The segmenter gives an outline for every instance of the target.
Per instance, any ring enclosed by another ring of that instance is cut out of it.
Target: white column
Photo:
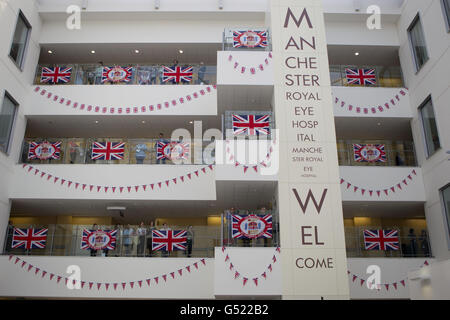
[[[341,196],[338,174],[338,164],[335,132],[323,11],[321,1],[313,0],[271,0],[271,25],[275,76],[274,107],[277,129],[279,129],[280,157],[279,188],[278,187],[283,283],[283,299],[349,299],[349,294]]]

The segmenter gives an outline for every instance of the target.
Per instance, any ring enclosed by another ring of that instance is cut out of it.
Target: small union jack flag
[[[354,158],[354,162],[385,162],[387,161],[385,149],[385,144],[374,144],[376,145],[368,144],[353,144]]]
[[[176,250],[186,250],[187,234],[187,230],[152,230],[152,250],[155,251],[161,250],[170,252]]]
[[[47,141],[41,142],[34,142],[34,141],[29,143],[28,159],[32,160],[37,159],[44,160],[51,159],[60,160],[60,153],[61,143],[60,141],[53,143]]]
[[[384,230],[381,229],[377,230],[364,230],[364,241],[366,250],[399,250],[399,243],[398,230]]]
[[[18,228],[14,228],[13,234],[12,245],[12,249],[20,248],[31,249],[36,248],[41,249],[45,248],[47,236],[48,229],[46,228],[36,229],[32,228],[24,229]]]
[[[233,32],[233,47],[237,48],[244,47],[250,48],[261,47],[263,48],[268,46],[267,37],[267,30],[259,31],[251,31],[253,30],[245,31],[241,31],[237,30]]]
[[[375,73],[375,69],[359,69],[347,68],[345,69],[346,73],[346,78],[348,82],[348,84],[355,85],[366,85],[370,86],[372,85],[376,85],[377,82]]]
[[[157,146],[157,160],[166,159],[183,160],[188,160],[190,155],[190,144],[188,143],[166,142],[162,141],[158,141]]]
[[[83,229],[81,243],[81,249],[86,249],[109,250],[115,250],[116,242],[116,238],[117,230],[93,230]]]
[[[175,66],[173,69],[169,67],[164,66],[163,75],[163,82],[169,82],[178,83],[183,82],[187,83],[192,81],[193,75],[193,67],[187,67],[183,68],[179,66]]]
[[[42,68],[41,77],[41,83],[66,83],[70,82],[71,75],[72,71],[71,67],[67,68],[63,67],[53,67],[55,68],[48,67],[44,67]]]
[[[272,215],[268,215],[260,216],[252,214],[247,216],[243,216],[234,214],[231,215],[232,221],[232,238],[242,239],[243,238],[248,238],[252,239],[261,238],[272,238]]]
[[[92,148],[92,160],[124,160],[125,143],[123,142],[94,142]]]
[[[238,115],[232,114],[232,121],[233,131],[234,135],[244,134],[253,136],[261,134],[266,135],[270,134],[270,115]]]

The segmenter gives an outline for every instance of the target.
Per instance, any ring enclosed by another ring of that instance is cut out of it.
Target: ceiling
[[[368,202],[343,202],[343,206],[344,218],[361,217],[367,217],[412,218],[425,218],[424,203],[422,202]]]
[[[381,66],[400,66],[399,53],[399,47],[391,46],[360,46],[338,45],[328,45],[329,65],[358,65]],[[358,56],[354,55],[356,51],[360,54]]]
[[[216,181],[217,201],[196,201],[154,200],[143,201],[129,200],[80,200],[30,199],[12,199],[11,216],[46,216],[61,215],[84,216],[110,216],[120,219],[119,211],[107,211],[107,206],[121,206],[126,207],[124,220],[131,223],[137,223],[142,220],[147,221],[158,217],[175,218],[185,217],[194,218],[220,215],[225,210],[233,207],[244,209],[256,209],[262,205],[267,206],[269,201],[275,196],[276,182],[270,181]]]
[[[95,64],[101,62],[104,64],[116,63],[117,64],[156,64],[169,63],[176,59],[182,64],[194,64],[217,65],[217,52],[222,50],[222,43],[119,43],[99,43],[91,44],[83,43],[71,44],[65,43],[63,44],[41,44],[41,48],[39,64]],[[53,53],[51,54],[47,53],[50,49]],[[134,50],[140,50],[137,55]],[[94,50],[95,54],[90,53]],[[183,53],[179,53],[181,49]]]
[[[336,135],[338,140],[354,140],[356,136],[360,140],[366,139],[381,140],[389,140],[393,141],[398,140],[412,141],[412,131],[409,119],[392,118],[360,117],[336,117],[335,119]]]

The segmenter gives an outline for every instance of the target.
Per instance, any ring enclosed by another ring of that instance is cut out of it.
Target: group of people
[[[146,256],[151,257],[155,255],[155,253],[152,249],[152,230],[172,230],[165,222],[160,228],[156,227],[152,220],[147,227],[142,221],[137,228],[134,228],[129,224],[125,226],[117,225],[114,226],[113,230],[117,230],[115,250],[110,250],[106,249],[102,250],[104,256],[108,256],[109,251],[116,256],[122,255],[125,256],[131,256],[136,244],[136,255],[142,257]],[[189,225],[186,230],[186,249],[185,253],[187,257],[191,257],[192,253],[194,234],[193,226]],[[90,249],[90,256],[97,256],[98,250]],[[161,250],[163,257],[168,257],[170,253],[166,250]],[[94,224],[91,230],[98,230],[100,229],[98,225]]]

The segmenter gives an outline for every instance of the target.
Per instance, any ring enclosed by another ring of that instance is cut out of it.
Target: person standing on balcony
[[[91,257],[95,257],[97,254],[97,250],[92,248],[88,249],[90,250],[90,255]],[[92,227],[92,231],[96,231],[98,230],[98,226],[95,222]]]
[[[156,144],[155,143],[156,155],[158,151],[158,142],[160,142],[164,144],[168,143],[168,142],[165,138],[164,140],[164,135],[165,134],[161,133],[159,134],[159,138]],[[160,164],[160,160],[162,160],[162,164],[164,164],[166,163],[166,159],[164,158],[162,159],[157,159],[156,162],[158,164]]]
[[[5,248],[5,253],[10,251],[12,246],[12,241],[13,237],[14,227],[11,221],[8,221],[7,232],[7,238]]]
[[[194,234],[193,227],[190,225],[187,230],[187,249],[186,254],[187,252],[187,257],[191,257],[192,252],[193,242]]]
[[[128,224],[126,228],[123,231],[123,243],[125,247],[125,255],[128,256],[130,255],[132,249],[133,241],[132,237],[134,232],[133,233],[133,228]]]
[[[148,229],[147,238],[147,246],[149,253],[150,258],[153,254],[152,245],[152,240],[153,230],[155,230],[156,229],[154,225],[154,221],[150,221],[150,225]]]
[[[135,147],[135,152],[136,163],[139,164],[143,164],[144,161],[146,156],[147,146],[147,145],[143,143],[141,144],[137,144]]]
[[[429,249],[428,236],[426,230],[422,230],[421,233],[421,237],[420,235],[419,240],[421,240],[421,248],[425,257],[429,257],[430,255]]]
[[[137,228],[138,241],[137,252],[138,256],[144,256],[145,251],[146,235],[147,230],[146,229],[144,225],[144,222],[141,222],[138,229]]]
[[[408,238],[410,242],[409,247],[409,252],[410,256],[416,256],[417,252],[417,238],[414,232],[414,230],[412,227],[409,231]]]

